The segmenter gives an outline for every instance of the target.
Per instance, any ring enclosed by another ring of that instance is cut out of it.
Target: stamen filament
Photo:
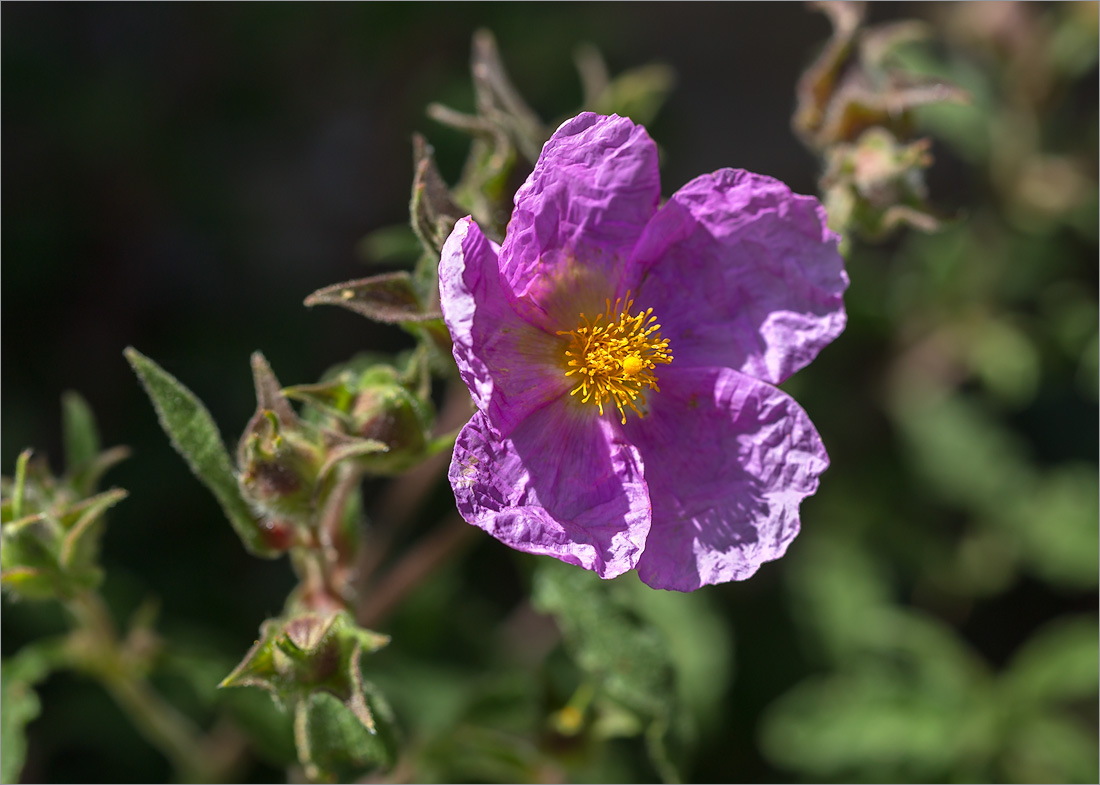
[[[626,408],[630,409],[640,416],[644,416],[639,406],[645,406],[645,389],[659,390],[654,372],[656,366],[671,363],[673,358],[668,349],[669,341],[661,337],[651,308],[631,316],[633,302],[628,293],[625,305],[617,299],[614,306],[608,298],[606,312],[591,320],[583,313],[579,315],[581,322],[577,329],[556,334],[572,337],[564,353],[567,377],[577,375],[577,385],[569,394],[580,397],[581,403],[594,403],[602,416],[605,402],[613,401],[620,414],[622,423],[626,424]]]

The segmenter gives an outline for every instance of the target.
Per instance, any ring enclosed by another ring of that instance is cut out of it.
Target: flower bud
[[[408,469],[422,458],[427,442],[427,433],[431,418],[427,405],[393,378],[386,379],[384,374],[368,372],[361,381],[361,387],[354,400],[350,414],[352,435],[381,442],[388,447],[388,451],[364,457],[371,471],[382,474],[396,474]]]
[[[102,535],[104,512],[127,496],[126,490],[116,489],[83,497],[69,479],[53,477],[44,459],[32,460],[28,449],[19,458],[15,477],[0,482],[4,497],[0,506],[0,585],[22,597],[34,599],[65,597],[80,589],[96,586],[103,577],[98,563],[99,543]]]
[[[901,223],[926,231],[934,231],[940,222],[927,203],[924,172],[932,161],[929,151],[929,140],[922,139],[907,144],[901,142],[886,128],[876,127],[864,131],[854,144],[836,144],[826,154],[827,168],[820,182],[830,219],[830,227],[843,234],[854,228],[869,239],[875,239],[885,235]]]
[[[268,619],[261,627],[261,637],[233,672],[219,686],[259,686],[269,691],[280,705],[292,705],[317,689],[329,692],[348,704],[366,727],[373,728],[373,719],[365,706],[359,663],[362,654],[377,651],[389,642],[388,636],[358,627],[345,611],[326,614],[309,612],[297,614],[288,619]]]
[[[284,518],[294,521],[303,520],[313,513],[318,474],[324,459],[320,441],[311,428],[296,418],[281,417],[272,410],[258,409],[241,438],[238,449],[239,483],[242,495],[265,517]]]

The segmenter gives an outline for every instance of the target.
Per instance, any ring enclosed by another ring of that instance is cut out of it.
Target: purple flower
[[[515,196],[515,209],[502,246],[489,241],[470,217],[459,221],[443,248],[439,271],[441,303],[460,372],[478,409],[457,439],[449,476],[462,517],[517,550],[552,556],[611,578],[635,567],[651,587],[684,591],[751,576],[763,562],[780,558],[799,529],[798,507],[829,463],[812,421],[794,400],[775,386],[809,362],[845,328],[842,294],[848,281],[822,206],[813,198],[794,194],[778,180],[730,168],[695,178],[661,206],[657,148],[644,129],[625,118],[585,113],[565,122],[547,142],[531,175]]]

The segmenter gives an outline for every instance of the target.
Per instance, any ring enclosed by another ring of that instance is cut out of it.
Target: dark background
[[[31,444],[60,470],[60,395],[69,388],[83,393],[98,416],[104,445],[128,444],[134,455],[106,477],[132,494],[113,512],[104,542],[105,592],[124,617],[147,592],[161,599],[164,635],[185,635],[231,657],[252,645],[260,620],[278,613],[293,580],[286,562],[262,562],[247,557],[215,504],[171,449],[121,351],[131,344],[182,380],[206,403],[232,446],[255,407],[247,358],[262,349],[284,385],[313,382],[329,367],[364,349],[389,351],[411,345],[405,334],[337,309],[304,309],[303,297],[322,286],[370,274],[356,248],[368,232],[407,221],[413,131],[435,144],[444,176],[457,179],[467,138],[426,118],[424,107],[434,100],[464,111],[473,109],[468,64],[471,34],[490,27],[514,82],[537,112],[554,126],[582,101],[571,53],[579,43],[596,44],[613,73],[657,60],[675,68],[678,84],[649,131],[662,147],[665,195],[700,173],[731,165],[778,177],[799,193],[815,193],[820,164],[789,130],[796,81],[831,30],[826,18],[796,3],[86,4],[3,3],[2,312],[0,354],[3,471],[9,475],[19,452]],[[783,612],[779,572],[766,569],[748,583],[716,590],[739,640],[735,698],[696,777],[707,780],[785,780],[793,774],[773,767],[753,745],[761,708],[815,667],[798,654],[793,622]],[[44,717],[32,726],[29,780],[161,780],[169,773],[94,686],[62,674],[43,687]],[[957,626],[985,656],[998,665],[1038,626],[1061,613],[1095,608],[1095,593],[1053,590],[1027,577],[999,602],[980,607]],[[1064,459],[1095,461],[1096,405],[1075,392],[1042,409],[1025,411],[1017,422],[1053,464]],[[879,411],[829,407],[829,392],[799,397],[819,425],[837,467],[869,443],[889,442],[891,426]],[[822,370],[869,388],[881,384],[880,367],[894,345],[882,320],[865,309],[847,348],[839,345]],[[931,188],[938,203],[952,210],[984,192],[978,178],[948,149],[939,148]],[[61,628],[56,608],[5,603],[3,649],[7,656],[26,640]],[[1095,245],[1071,242],[1070,277],[1095,299]],[[934,16],[926,3],[873,4],[870,20]],[[1095,66],[1076,99],[1083,116],[1095,123]],[[485,537],[471,550],[476,564],[494,566],[498,546]],[[870,476],[868,494],[888,495],[897,477]],[[522,589],[506,576],[496,602],[505,609]],[[476,584],[481,602],[495,587]]]

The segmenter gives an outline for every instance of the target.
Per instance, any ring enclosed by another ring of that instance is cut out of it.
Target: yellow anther
[[[568,336],[569,341],[564,353],[566,376],[577,376],[577,384],[570,394],[578,397],[582,402],[595,404],[602,416],[605,402],[613,401],[621,416],[622,423],[626,424],[626,407],[641,416],[642,412],[637,406],[645,404],[644,389],[659,390],[654,372],[657,365],[672,363],[668,340],[661,337],[651,309],[631,315],[633,303],[629,296],[624,306],[619,299],[613,305],[607,300],[607,311],[591,320],[581,313],[579,327],[570,331],[559,331],[557,335]]]
[[[630,355],[622,360],[622,369],[625,374],[629,376],[633,376],[646,367],[645,361],[636,355]]]

